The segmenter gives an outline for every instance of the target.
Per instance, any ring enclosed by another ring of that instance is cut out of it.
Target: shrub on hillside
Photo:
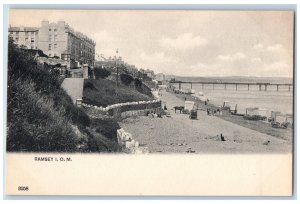
[[[146,95],[141,92],[139,92],[135,89],[130,88],[121,84],[117,87],[116,86],[115,82],[110,80],[105,79],[95,80],[89,79],[85,79],[84,84],[88,83],[92,83],[95,88],[96,89],[84,88],[83,93],[83,102],[85,103],[104,107],[108,105],[119,103],[129,102],[133,101],[152,100],[151,96]]]
[[[89,81],[86,81],[84,84],[84,89],[96,89],[93,83]]]
[[[61,80],[58,72],[50,67],[44,66],[38,66],[34,58],[33,54],[25,50],[19,48],[11,41],[9,42],[8,63],[8,91],[7,114],[7,125],[8,129],[7,142],[7,151],[42,151],[46,152],[55,151],[76,151],[76,146],[78,142],[78,137],[72,128],[75,124],[79,127],[83,128],[89,125],[89,117],[80,109],[73,105],[72,100],[60,86]]]
[[[134,79],[131,75],[125,74],[121,74],[120,77],[122,83],[127,86],[130,84],[131,84],[131,83]]]
[[[142,85],[142,81],[140,79],[136,78],[134,80],[135,87],[141,87]]]
[[[76,150],[77,136],[72,130],[71,125],[68,119],[65,115],[66,113],[64,107],[55,107],[53,100],[39,92],[35,92],[35,84],[29,81],[17,81],[9,87],[8,104],[8,122],[7,151],[38,151],[49,152],[54,151],[63,152]]]
[[[141,80],[137,78],[135,78],[134,81],[135,87],[137,91],[146,95],[150,97],[153,97],[151,90],[152,89],[150,89],[146,86],[145,86]]]
[[[111,73],[111,72],[106,69],[100,68],[96,68],[98,67],[94,68],[94,72],[96,79],[100,79],[100,78],[104,79],[108,77]]]
[[[90,119],[83,109],[81,108],[76,107],[76,113],[74,114],[72,114],[72,122],[78,125],[82,128],[90,126]]]
[[[108,120],[94,119],[91,125],[96,127],[96,132],[103,134],[106,138],[113,140],[117,142],[117,129],[120,129],[120,127],[118,123],[112,120]]]

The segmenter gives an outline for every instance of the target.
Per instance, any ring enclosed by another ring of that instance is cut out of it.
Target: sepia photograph
[[[7,152],[87,152],[136,154],[167,153],[287,153],[292,151],[293,130],[293,12],[285,11],[87,11],[65,10],[10,10],[9,17],[7,130]],[[90,19],[97,19],[92,24]]]
[[[170,156],[201,158],[205,155],[224,155],[253,155],[261,159],[263,155],[270,155],[272,161],[280,158],[273,155],[280,155],[288,158],[286,165],[279,165],[288,169],[288,180],[281,179],[291,190],[294,135],[294,10],[288,10],[99,10],[45,9],[10,9],[8,15],[8,42],[6,145],[7,157],[21,158],[29,153],[32,162],[38,165],[57,161],[74,162],[76,155],[97,157],[97,164],[101,162],[101,158],[111,155],[121,160],[124,155],[155,155],[159,157]],[[21,191],[31,189],[24,183],[11,185],[15,179],[13,159],[7,158],[10,192]],[[257,195],[264,194],[261,189],[244,193]],[[219,165],[228,160],[218,157]],[[160,191],[174,196],[175,191]],[[46,195],[53,191],[43,191]],[[26,160],[21,160],[24,166]],[[83,194],[90,194],[83,190]]]

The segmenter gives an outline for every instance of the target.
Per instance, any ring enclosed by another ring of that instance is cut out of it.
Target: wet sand
[[[163,92],[161,98],[166,104],[171,117],[155,118],[144,116],[136,118],[128,118],[120,122],[120,126],[133,135],[133,139],[139,142],[142,146],[146,146],[151,153],[186,153],[189,148],[195,153],[290,153],[292,149],[291,141],[286,140],[265,134],[233,123],[214,116],[208,116],[206,111],[198,110],[198,120],[193,120],[189,119],[189,114],[184,114],[176,113],[171,109],[175,106],[184,105],[184,101],[180,99],[173,94],[168,92]],[[216,137],[219,135],[222,133],[226,141],[222,141]]]

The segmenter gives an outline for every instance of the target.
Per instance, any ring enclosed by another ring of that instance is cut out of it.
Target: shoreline
[[[279,130],[271,130],[267,128],[266,124],[262,124],[257,121],[250,121],[255,123],[250,125],[254,128],[245,127],[239,123],[247,121],[228,114],[226,118],[224,112],[224,118],[217,116],[212,116],[207,114],[204,108],[204,102],[199,103],[199,108],[197,112],[197,119],[190,119],[189,114],[185,114],[175,111],[175,106],[184,106],[184,98],[190,99],[190,97],[183,95],[177,96],[171,92],[162,91],[160,96],[162,101],[166,106],[168,114],[161,117],[143,116],[126,118],[119,123],[120,127],[131,134],[133,139],[139,142],[140,146],[147,147],[150,153],[232,153],[287,153],[291,151],[292,144],[291,137],[292,133],[285,130],[284,134]],[[262,128],[261,132],[257,131],[258,128]],[[209,104],[210,107],[216,107],[212,104]],[[220,135],[223,134],[223,140]],[[238,122],[234,120],[240,120]],[[253,125],[255,124],[259,127]]]
[[[217,117],[219,118],[238,125],[244,127],[254,130],[258,132],[262,133],[281,139],[289,141],[293,140],[293,129],[290,127],[286,128],[288,129],[273,128],[270,123],[258,120],[259,121],[250,120],[246,120],[240,115],[233,115],[229,113],[230,114],[216,115],[210,117]],[[167,91],[170,93],[174,95],[183,101],[186,99],[187,100],[194,101],[196,106],[198,106],[198,110],[202,110],[211,109],[215,110],[219,108],[219,107],[209,102],[206,106],[204,102],[205,101],[195,100],[191,95],[185,94],[177,94],[171,91]]]

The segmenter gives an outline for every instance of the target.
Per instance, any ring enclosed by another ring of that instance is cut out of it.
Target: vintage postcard
[[[6,147],[6,195],[135,195],[198,196],[292,196],[292,187],[294,120],[294,12],[287,10],[278,11],[178,10],[93,10],[11,9],[9,13],[8,40]]]

